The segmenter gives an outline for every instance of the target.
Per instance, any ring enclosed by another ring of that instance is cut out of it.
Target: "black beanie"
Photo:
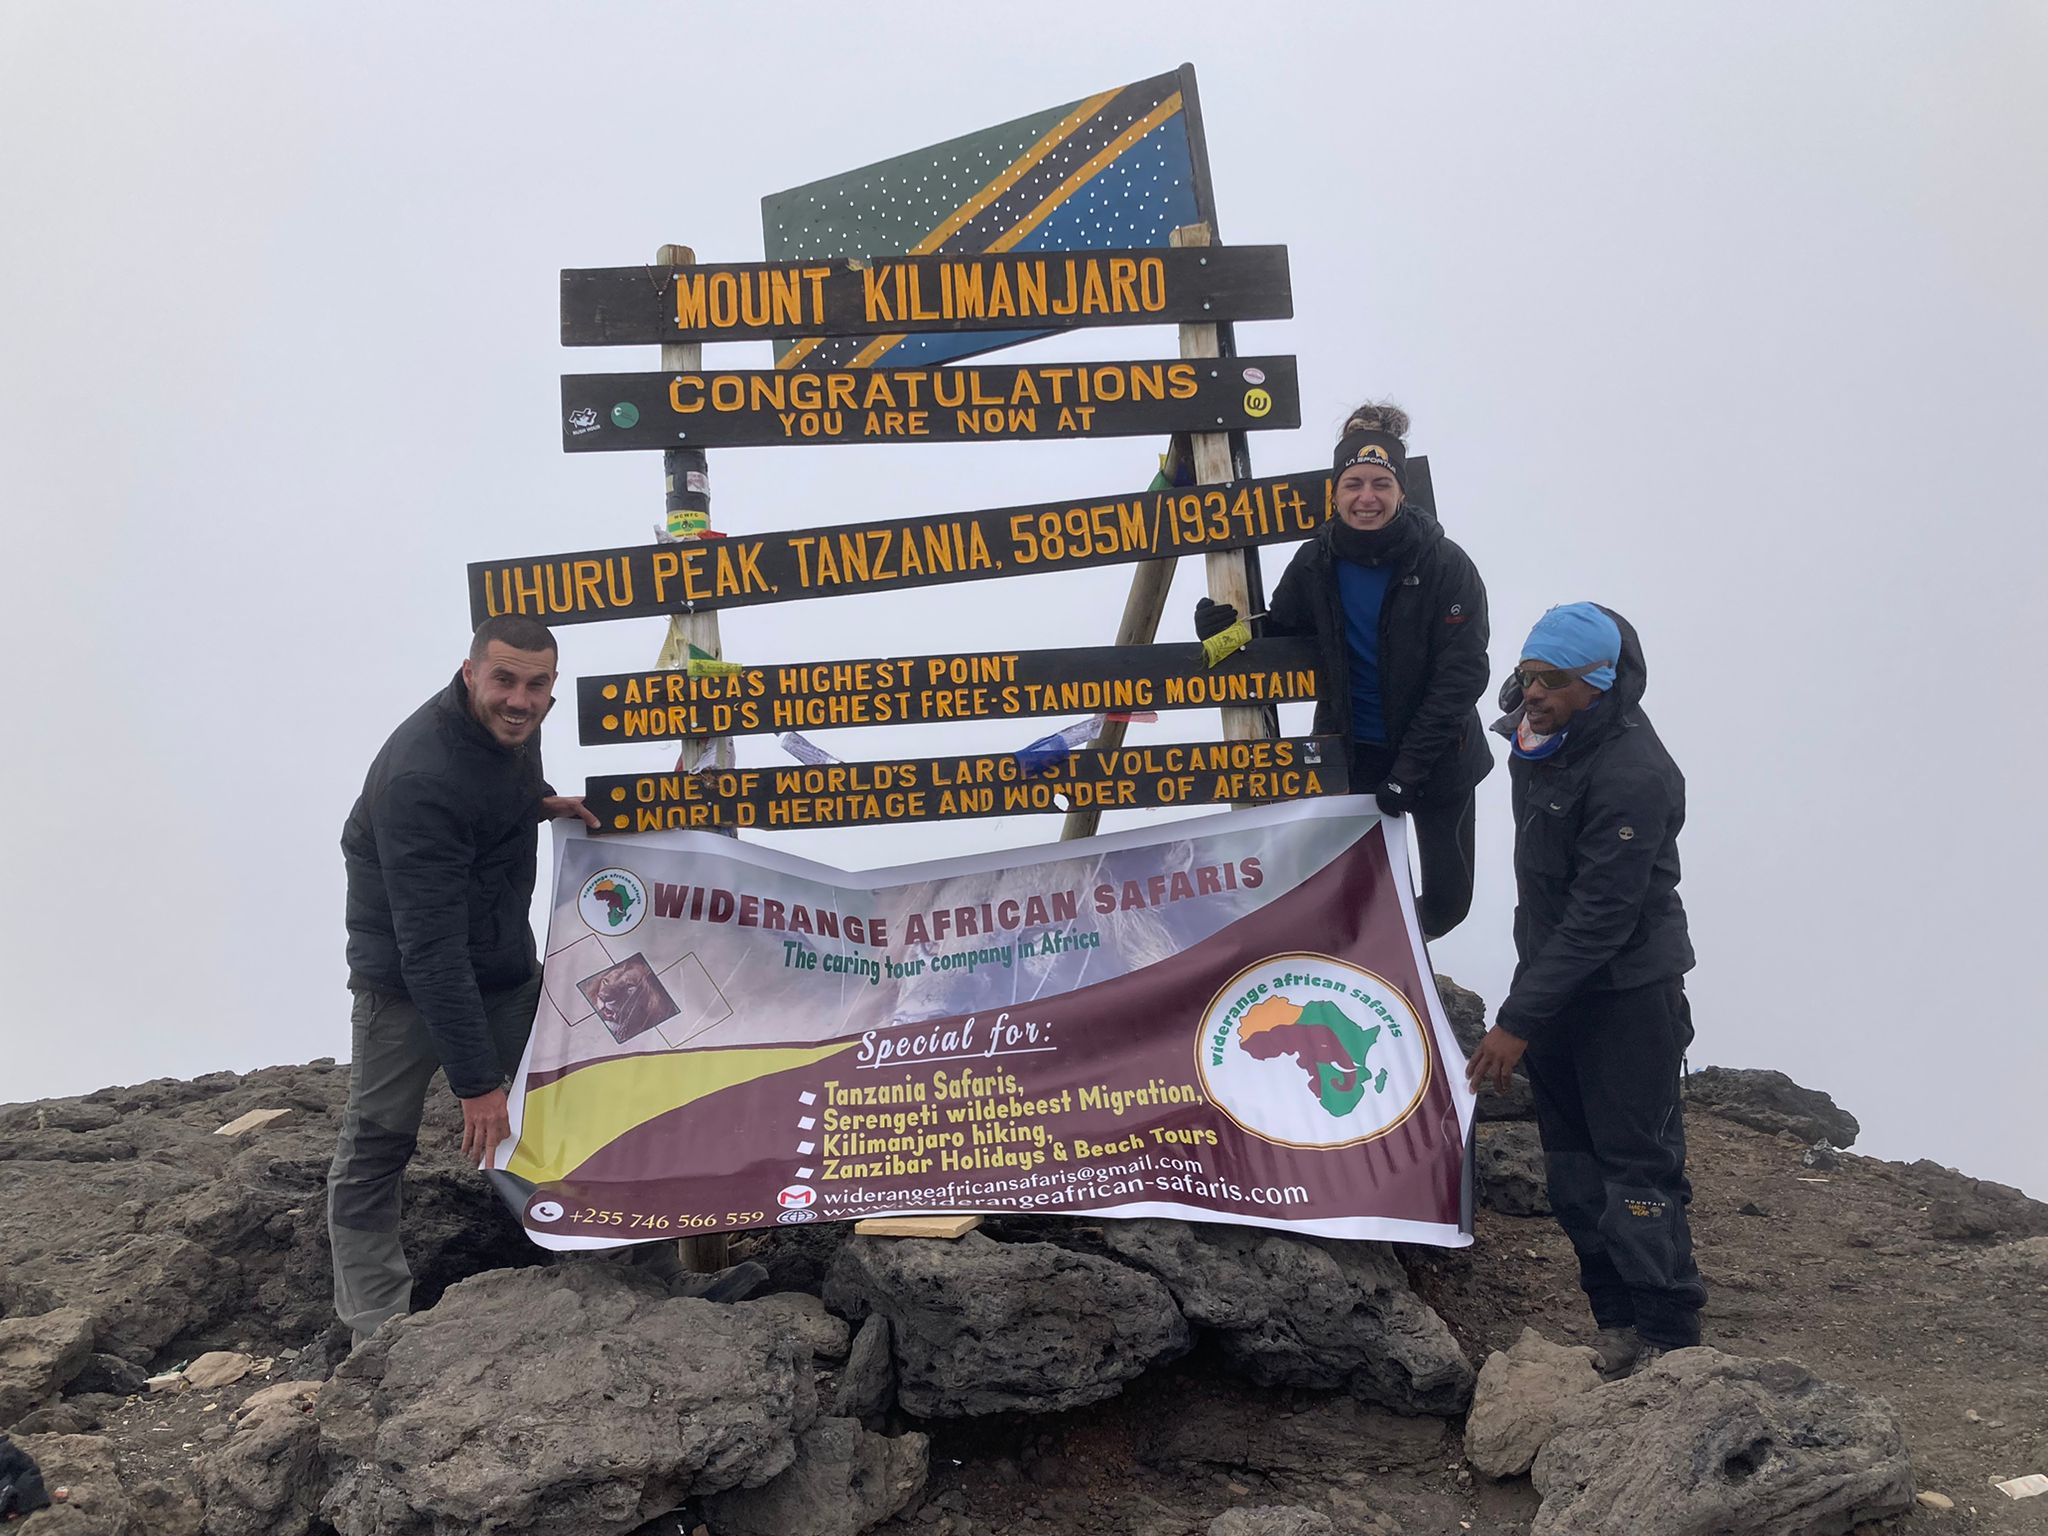
[[[1398,436],[1378,429],[1361,428],[1344,435],[1334,453],[1334,472],[1340,476],[1349,467],[1361,464],[1376,465],[1389,469],[1405,490],[1405,448]]]

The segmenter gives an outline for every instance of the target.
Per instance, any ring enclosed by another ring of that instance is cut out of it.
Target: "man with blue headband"
[[[1517,971],[1507,997],[1468,1066],[1468,1082],[1504,1087],[1517,1062],[1527,1064],[1554,1212],[1575,1247],[1605,1370],[1616,1375],[1672,1349],[1698,1344],[1705,1292],[1692,1256],[1680,1097],[1681,1060],[1693,1034],[1682,977],[1695,964],[1678,885],[1677,837],[1685,817],[1684,780],[1640,706],[1647,676],[1637,635],[1625,619],[1590,602],[1550,609],[1533,629],[1500,700],[1511,712],[1494,727],[1511,739],[1510,776],[1515,825]]]

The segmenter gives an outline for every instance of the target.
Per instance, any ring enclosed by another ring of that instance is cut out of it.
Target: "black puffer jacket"
[[[471,1098],[500,1086],[502,1073],[481,1000],[481,990],[518,985],[533,976],[537,958],[528,914],[535,881],[540,800],[553,792],[542,779],[538,736],[519,749],[506,749],[474,718],[460,673],[453,682],[400,725],[376,757],[341,837],[347,873],[346,926],[350,985],[405,995],[420,1009],[454,1094]]]
[[[1623,642],[1615,684],[1549,758],[1510,758],[1518,901],[1514,926],[1518,965],[1511,988],[1496,1017],[1501,1027],[1525,1040],[1539,1033],[1577,994],[1626,989],[1680,976],[1695,964],[1684,911],[1676,889],[1681,875],[1676,839],[1685,819],[1685,780],[1640,707],[1647,671],[1636,630],[1620,615],[1604,609],[1616,620]],[[1511,737],[1521,714],[1518,708],[1494,727]]]
[[[1471,560],[1429,512],[1408,504],[1399,515],[1415,522],[1415,535],[1400,559],[1379,615],[1379,677],[1384,717],[1395,758],[1389,776],[1413,792],[1418,802],[1437,805],[1467,793],[1495,766],[1475,704],[1488,684],[1488,617],[1484,584]],[[1313,637],[1318,642],[1319,692],[1314,731],[1351,738],[1350,662],[1335,568],[1334,523],[1326,523],[1294,556],[1274,592],[1262,633]]]

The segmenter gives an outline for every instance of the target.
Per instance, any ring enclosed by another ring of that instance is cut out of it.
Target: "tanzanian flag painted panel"
[[[1192,65],[763,198],[764,254],[769,261],[1165,246],[1174,227],[1215,220]],[[1044,330],[777,340],[777,367],[914,366],[948,361],[1035,339]]]

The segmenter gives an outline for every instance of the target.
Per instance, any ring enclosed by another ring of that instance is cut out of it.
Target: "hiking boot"
[[[1598,1357],[1596,1367],[1603,1379],[1612,1380],[1629,1374],[1648,1347],[1634,1327],[1599,1329],[1592,1347]]]
[[[746,1299],[768,1282],[769,1274],[764,1265],[754,1261],[746,1261],[713,1273],[685,1273],[668,1282],[669,1294],[679,1297],[690,1297],[720,1303],[730,1303]]]
[[[1626,1373],[1631,1376],[1644,1371],[1669,1352],[1668,1348],[1645,1341]]]

